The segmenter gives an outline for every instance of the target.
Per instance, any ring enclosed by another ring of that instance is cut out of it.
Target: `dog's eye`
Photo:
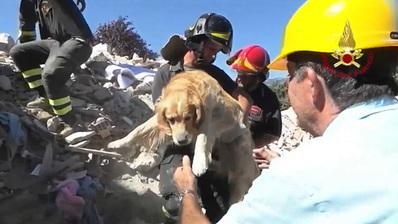
[[[171,124],[174,124],[176,120],[175,118],[168,118],[168,122]]]
[[[191,116],[186,116],[188,117],[184,117],[185,122],[186,121],[190,121],[191,120]]]

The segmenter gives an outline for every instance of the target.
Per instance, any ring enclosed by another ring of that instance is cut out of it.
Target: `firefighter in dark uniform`
[[[268,77],[269,74],[267,66],[270,62],[268,53],[265,49],[257,45],[249,45],[239,50],[231,57],[226,61],[233,69],[237,71],[237,84],[243,87],[249,94],[253,101],[253,103],[248,114],[252,134],[256,147],[259,147],[277,140],[280,136],[282,127],[280,104],[276,95],[264,82]]]
[[[236,98],[239,102],[243,110],[246,111],[250,108],[250,103],[247,96],[225,72],[213,64],[216,54],[220,51],[227,54],[231,51],[233,34],[232,26],[226,18],[213,12],[200,16],[195,25],[189,28],[185,33],[185,38],[177,36],[172,36],[161,52],[162,56],[170,63],[161,67],[156,74],[152,88],[152,96],[155,104],[161,93],[163,87],[167,85],[171,78],[176,74],[185,70],[203,70],[217,80],[224,90]],[[162,208],[164,213],[168,218],[167,222],[173,223],[178,216],[180,201],[179,193],[175,187],[173,180],[173,175],[176,168],[181,165],[182,157],[184,154],[188,155],[192,158],[193,154],[192,145],[180,147],[176,146],[172,144],[162,146],[159,150],[164,152],[160,166],[160,191],[165,200]],[[208,170],[205,174],[198,178],[199,195],[201,195],[202,205],[206,210],[206,214],[212,222],[218,221],[225,213],[228,209],[229,197],[226,178],[215,175],[213,171]],[[217,159],[215,154],[212,159]],[[216,153],[217,149],[212,151]]]
[[[11,49],[10,54],[30,88],[38,91],[40,98],[28,103],[27,107],[47,107],[51,106],[53,113],[61,118],[64,123],[64,128],[59,132],[65,136],[71,133],[76,123],[76,119],[72,112],[71,101],[66,84],[71,74],[78,69],[80,65],[88,59],[92,51],[92,47],[90,43],[93,37],[92,33],[80,10],[85,9],[85,3],[81,0],[77,1],[81,8],[72,0],[21,0],[20,9],[20,43]],[[35,28],[37,21],[39,25],[41,40],[36,40],[36,35]],[[40,64],[45,64],[42,70]]]
[[[282,129],[282,121],[279,101],[276,95],[264,82],[268,77],[269,74],[267,66],[270,62],[268,53],[265,49],[257,45],[249,45],[239,50],[231,57],[226,61],[237,73],[237,84],[245,89],[249,94],[253,102],[253,103],[248,113],[248,119],[250,123],[250,127],[253,140],[255,144],[255,148],[253,150],[253,155],[260,168],[267,168],[271,159],[277,156],[276,152],[270,150],[266,145],[279,139]]]

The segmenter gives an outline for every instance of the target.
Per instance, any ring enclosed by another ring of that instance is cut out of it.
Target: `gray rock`
[[[100,102],[101,103],[102,103],[111,98],[112,98],[112,94],[110,93],[108,89],[104,88],[101,88],[95,91],[93,96],[95,99],[95,100]]]
[[[86,101],[83,100],[78,98],[71,97],[72,107],[82,107],[86,106],[87,102],[86,104]]]
[[[15,41],[14,40],[11,36],[10,34],[6,33],[0,33],[0,51],[6,52],[8,54],[10,49],[15,45]]]
[[[8,77],[4,75],[0,75],[0,89],[5,91],[9,91],[14,89],[9,78]]]

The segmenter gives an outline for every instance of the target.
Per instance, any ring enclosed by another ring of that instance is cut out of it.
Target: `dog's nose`
[[[184,145],[188,144],[188,139],[180,139],[182,140],[178,140],[179,145]]]

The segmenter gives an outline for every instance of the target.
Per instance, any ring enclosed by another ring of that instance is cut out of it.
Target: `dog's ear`
[[[158,125],[158,129],[159,129],[165,133],[165,134],[170,136],[172,135],[170,126],[165,115],[166,109],[166,104],[165,102],[161,100],[162,101],[158,101],[155,107],[155,112],[157,116]]]
[[[194,95],[192,97],[192,103],[195,107],[195,115],[194,119],[196,128],[199,128],[204,118],[204,108],[201,100],[198,96]]]

